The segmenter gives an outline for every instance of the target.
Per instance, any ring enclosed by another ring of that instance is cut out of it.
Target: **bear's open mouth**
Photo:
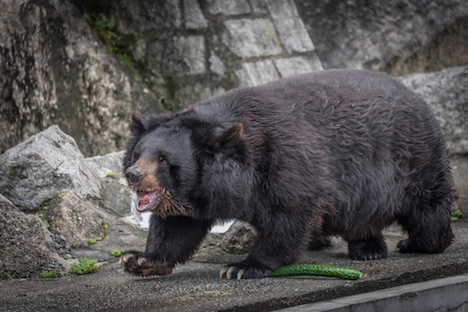
[[[161,196],[163,192],[163,188],[156,188],[158,189],[136,190],[138,203],[137,204],[137,208],[139,212],[143,212],[151,210],[153,210],[157,205],[159,197]]]

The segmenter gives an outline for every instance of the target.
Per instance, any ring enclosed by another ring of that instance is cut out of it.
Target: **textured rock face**
[[[408,87],[413,90],[423,98],[430,106],[442,128],[449,152],[453,155],[460,154],[468,154],[468,66],[464,67],[456,67],[432,73],[417,74],[405,76],[399,79]]]
[[[65,192],[60,194],[50,202],[48,204],[48,209],[43,212],[44,219],[51,225],[49,229],[52,233],[63,236],[72,248],[79,248],[88,246],[88,240],[98,237],[104,238],[105,234],[105,220],[103,214],[89,201],[83,200],[71,192]]]
[[[265,0],[268,8],[277,30],[285,47],[289,53],[296,52],[305,52],[312,51],[315,49],[303,22],[298,13],[294,0]]]
[[[327,1],[302,1],[295,1],[299,12],[313,42],[324,68],[362,68],[382,70],[395,75],[407,74],[413,72],[419,72],[440,70],[446,67],[466,65],[468,60],[467,52],[468,35],[466,29],[468,18],[468,2],[461,0],[388,1],[380,0],[365,2],[352,0],[348,1],[333,0]]]
[[[279,76],[271,60],[263,60],[265,61],[250,62],[244,63],[241,69],[236,72],[236,76],[239,78],[241,87],[245,87],[267,83],[279,79]]]
[[[222,40],[230,49],[235,55],[244,58],[275,55],[283,52],[280,46],[280,42],[276,35],[274,26],[270,20],[265,18],[260,18],[258,19],[241,19],[227,20],[225,23],[226,31],[223,33]]]
[[[150,68],[154,75],[173,76],[179,76],[203,74],[206,70],[205,63],[205,44],[203,36],[182,36],[180,37],[174,37],[167,40],[151,42],[148,46],[146,59],[149,63]]]
[[[12,148],[0,155],[0,189],[2,194],[8,198],[19,208],[26,211],[40,208],[45,202],[63,192],[69,190],[84,199],[88,197],[100,198],[101,185],[94,174],[87,165],[73,138],[65,134],[57,126],[53,126],[31,137],[24,142]]]
[[[135,110],[150,112],[162,111],[156,97],[150,93],[144,93],[145,85],[124,69],[105,49],[86,22],[83,16],[71,1],[54,1],[7,0],[2,2],[2,9],[0,13],[0,48],[2,57],[0,59],[0,116],[0,131],[4,134],[0,138],[0,152],[1,152],[53,124],[58,124],[67,133],[74,137],[84,154],[91,155],[124,148],[130,111]]]
[[[70,256],[70,247],[66,246],[66,241],[61,237],[50,233],[43,222],[39,217],[32,215],[27,215],[14,206],[10,201],[0,194],[0,279],[16,278],[37,277],[43,270],[49,272],[55,270],[59,277],[69,270],[69,266],[65,260],[60,255],[65,257]]]

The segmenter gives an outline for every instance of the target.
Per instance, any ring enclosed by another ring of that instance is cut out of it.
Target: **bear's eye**
[[[132,163],[134,163],[140,158],[140,154],[139,153],[135,151],[135,152],[132,153],[131,159]]]
[[[165,157],[166,156],[160,155],[159,158],[159,162],[164,165],[167,165],[168,163]]]

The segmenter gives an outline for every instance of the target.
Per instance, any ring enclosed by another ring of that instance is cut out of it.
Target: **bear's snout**
[[[143,177],[142,175],[137,169],[133,168],[126,169],[125,176],[129,184],[134,185],[141,181],[142,177]]]

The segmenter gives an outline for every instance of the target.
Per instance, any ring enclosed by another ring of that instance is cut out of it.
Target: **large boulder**
[[[26,214],[13,205],[14,204],[0,194],[0,279],[16,278],[37,277],[43,271],[49,272],[54,271],[60,276],[66,273],[70,268],[68,264],[64,258],[71,258],[71,251],[64,238],[59,235],[55,235],[48,231],[45,224],[38,216]]]
[[[101,184],[87,164],[84,157],[78,148],[73,138],[62,132],[57,125],[35,135],[0,155],[0,192],[22,210],[27,211],[35,210],[47,204],[47,202],[65,191],[71,191],[83,199],[92,198],[100,198]]]
[[[468,155],[468,66],[450,68],[437,72],[408,75],[400,78],[401,82],[421,96],[429,105],[434,113],[441,127],[445,137],[448,150],[451,155]]]

